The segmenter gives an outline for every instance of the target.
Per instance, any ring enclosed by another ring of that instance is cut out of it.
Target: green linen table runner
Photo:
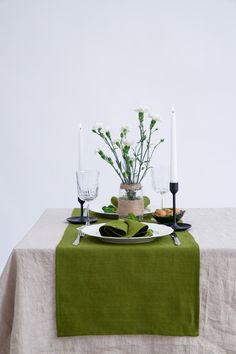
[[[56,249],[56,312],[57,336],[102,335],[137,334],[155,334],[173,336],[197,336],[199,324],[199,271],[200,261],[198,245],[189,232],[177,233],[182,243],[179,247],[174,246],[170,237],[160,237],[149,243],[129,245],[111,244],[103,243],[99,240],[91,237],[84,237],[78,247],[71,245],[77,236],[76,225],[69,224],[62,238]],[[110,221],[105,219],[99,219],[98,222],[105,222]],[[78,210],[74,209],[73,215],[78,215]]]

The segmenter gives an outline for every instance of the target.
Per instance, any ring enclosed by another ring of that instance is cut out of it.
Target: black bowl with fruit
[[[173,209],[171,208],[164,208],[162,209],[157,209],[152,215],[153,218],[159,223],[164,224],[168,224],[172,222],[173,222]],[[177,222],[180,221],[183,216],[185,212],[185,210],[183,210],[176,208],[176,220]]]

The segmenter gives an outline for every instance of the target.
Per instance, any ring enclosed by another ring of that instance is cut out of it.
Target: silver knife
[[[170,234],[172,235],[170,235],[174,243],[174,245],[179,246],[181,245],[181,243],[176,233],[174,232],[172,233]]]

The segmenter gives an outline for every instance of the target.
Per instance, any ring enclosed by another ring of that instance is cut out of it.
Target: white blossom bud
[[[149,115],[148,115],[150,119],[154,121],[158,121],[161,122],[162,120],[158,114],[149,113]]]
[[[97,123],[93,126],[93,130],[94,130],[98,131],[96,130],[101,129],[103,128],[103,123],[99,122]]]
[[[149,111],[149,108],[146,106],[140,106],[136,108],[135,107],[134,111],[140,113],[145,113]]]

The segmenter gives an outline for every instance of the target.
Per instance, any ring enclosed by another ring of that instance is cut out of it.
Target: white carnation
[[[103,127],[103,123],[99,122],[98,122],[94,125],[93,130],[96,130],[104,128]]]
[[[136,108],[135,107],[134,111],[140,113],[145,113],[149,111],[149,108],[146,106],[140,106]]]
[[[133,141],[129,140],[125,140],[124,143],[124,145],[129,147],[133,145]]]
[[[94,151],[95,154],[97,154],[102,150],[101,147],[97,147]]]
[[[120,128],[121,133],[128,133],[130,130],[128,126],[124,126]]]
[[[152,120],[161,122],[162,120],[158,114],[156,114],[150,113],[149,116],[150,119]]]
[[[116,139],[115,139],[111,142],[115,145],[118,145],[120,142],[120,140]]]

